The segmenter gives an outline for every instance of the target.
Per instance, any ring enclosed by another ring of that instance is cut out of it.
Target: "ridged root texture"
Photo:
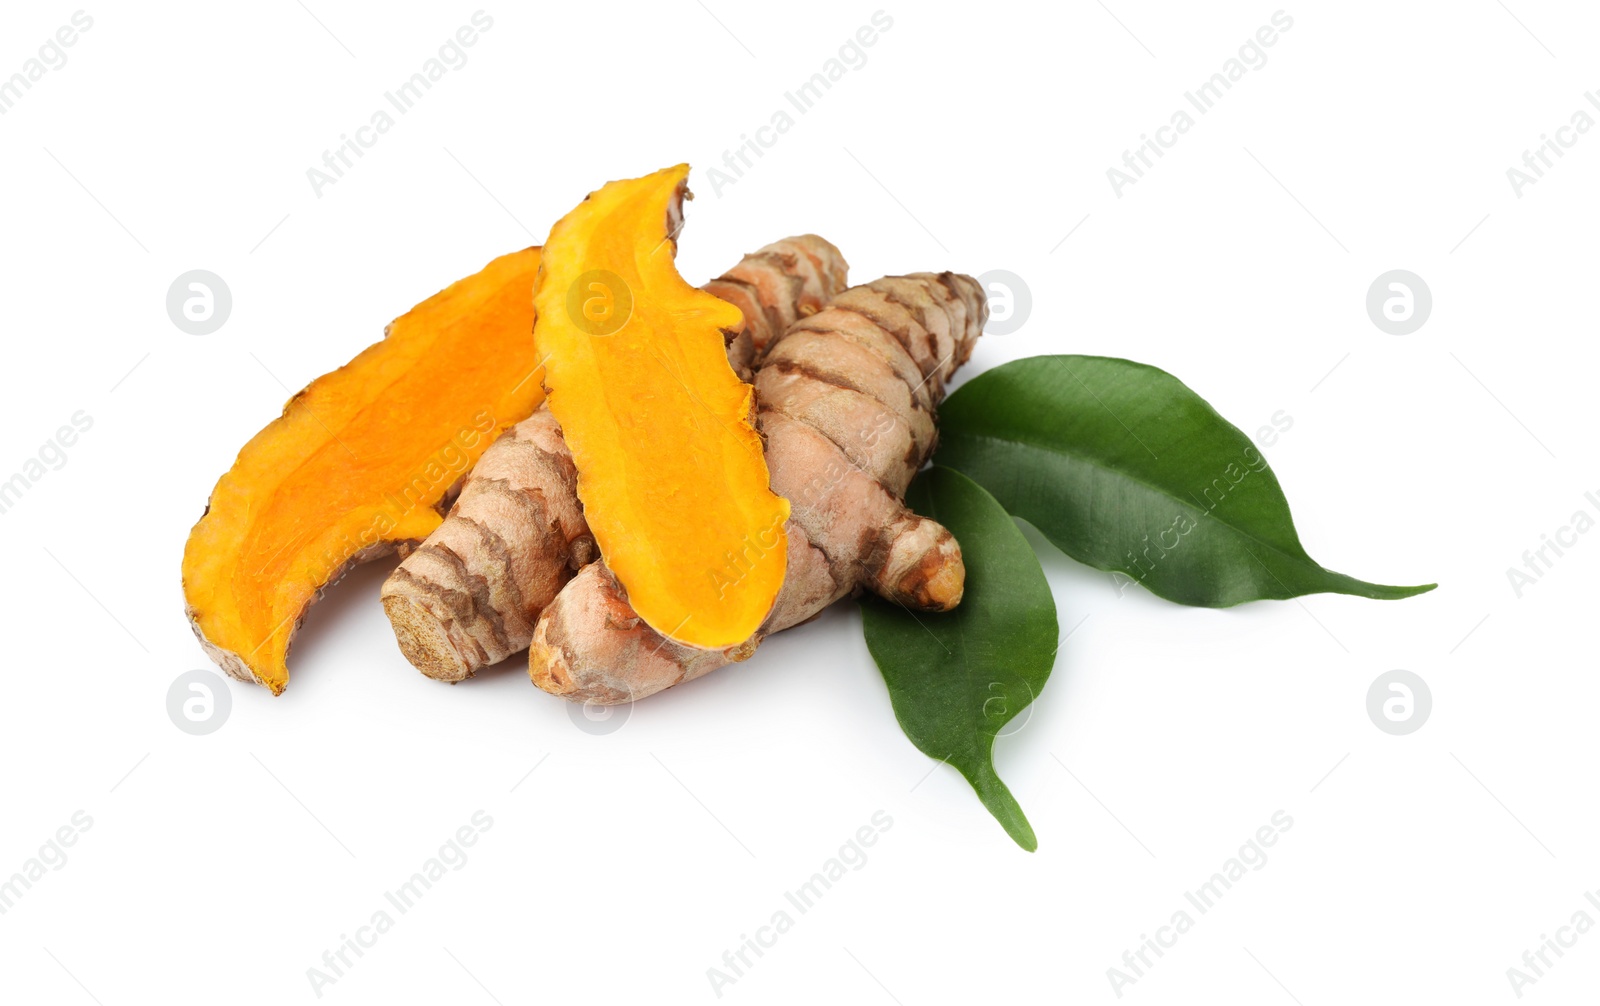
[[[772,611],[756,633],[732,646],[708,652],[666,640],[634,612],[629,594],[604,561],[589,565],[568,583],[539,617],[530,651],[530,675],[541,688],[569,699],[607,704],[635,700],[751,655],[764,636],[808,620],[834,601],[865,588],[913,608],[946,611],[959,603],[965,578],[958,545],[947,529],[910,511],[902,504],[904,490],[936,446],[935,409],[951,376],[968,358],[988,316],[983,290],[974,278],[947,272],[885,278],[847,290],[820,312],[797,321],[768,351],[756,376],[760,429],[766,440],[772,487],[792,505],[787,530],[787,575]]]

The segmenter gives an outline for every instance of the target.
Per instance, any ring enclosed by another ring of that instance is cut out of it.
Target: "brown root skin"
[[[745,327],[729,341],[728,359],[742,379],[750,381],[772,343],[800,319],[819,312],[831,298],[846,289],[847,264],[835,246],[814,234],[785,238],[748,255],[737,266],[704,287],[706,291],[738,307],[745,318]]]
[[[575,468],[558,424],[547,409],[542,409],[492,445],[472,471],[454,508],[437,531],[398,567],[382,589],[383,603],[403,654],[425,675],[453,683],[530,646],[537,616],[573,574],[597,556],[575,491]],[[764,246],[704,288],[740,308],[745,322],[727,348],[730,363],[738,369],[783,335],[783,326],[814,312],[844,289],[847,266],[838,249],[816,235],[800,235]],[[553,690],[560,691],[559,668],[550,677]]]
[[[562,622],[540,619],[529,651],[534,683],[548,692],[577,701],[590,701],[600,704],[621,704],[699,676],[738,658],[737,651],[708,650],[667,643],[634,613],[619,582],[602,561],[583,568],[568,586],[597,601],[587,612],[588,619],[605,626],[611,645],[608,655],[615,663],[593,663],[562,636]]]
[[[831,603],[863,587],[923,610],[948,610],[960,601],[965,576],[959,546],[945,528],[906,509],[903,491],[931,453],[936,440],[934,412],[950,376],[968,357],[988,315],[983,290],[971,277],[945,273],[892,277],[846,291],[818,314],[798,321],[768,352],[755,380],[773,489],[790,501],[787,576],[772,611],[758,633],[739,647],[708,651],[680,645],[657,634],[633,614],[621,584],[598,562],[562,589],[539,618],[530,655],[530,676],[539,687],[573,700],[605,704],[635,700],[750,655],[764,636],[810,619]]]

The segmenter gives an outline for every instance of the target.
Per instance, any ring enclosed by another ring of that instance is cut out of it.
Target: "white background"
[[[893,828],[721,998],[753,1003],[1113,1002],[1110,969],[1280,809],[1293,829],[1122,998],[1153,1003],[1514,1002],[1507,969],[1580,910],[1600,883],[1593,591],[1600,535],[1587,535],[1518,599],[1505,572],[1583,508],[1595,513],[1593,244],[1600,131],[1585,136],[1519,198],[1505,172],[1586,104],[1600,19],[1587,5],[1534,1],[1289,6],[1294,28],[1137,184],[1116,195],[1105,173],[1273,16],[1272,3],[889,5],[893,28],[740,180],[716,193],[706,172],[870,20],[876,4],[501,4],[476,47],[339,182],[315,195],[305,173],[471,18],[477,5],[274,0],[253,4],[108,4],[55,68],[0,117],[0,273],[5,305],[0,478],[10,477],[78,409],[95,425],[0,522],[5,554],[0,876],[18,869],[79,809],[93,826],[0,920],[0,997],[16,1002],[315,1002],[308,973],[480,808],[494,823],[453,871],[321,995],[338,1002],[717,1002],[707,974],[880,809]],[[1329,567],[1383,583],[1440,582],[1436,593],[1392,604],[1326,594],[1223,611],[1179,608],[1069,561],[1034,534],[1068,631],[1048,690],[996,760],[1040,836],[1031,856],[1009,841],[957,774],[919,754],[899,731],[850,604],[770,641],[753,661],[640,703],[615,733],[587,733],[513,661],[453,689],[419,676],[397,652],[375,594],[390,562],[354,573],[314,610],[295,648],[285,696],[231,682],[232,717],[209,737],[180,733],[164,711],[168,685],[206,662],[181,614],[180,550],[216,479],[293,390],[347,360],[409,306],[499,254],[543,240],[550,224],[596,186],[683,160],[696,166],[679,267],[697,284],[779,235],[816,230],[844,249],[856,280],[921,269],[1009,270],[1026,279],[1034,310],[1018,333],[983,340],[966,376],[1019,356],[1060,352],[1123,355],[1171,370],[1248,432],[1282,409],[1294,426],[1268,449],[1309,552]],[[235,298],[230,321],[208,337],[178,332],[163,303],[173,278],[198,267],[222,275]],[[1416,734],[1390,737],[1367,719],[1368,684],[1395,667],[1424,676],[1435,708]],[[1433,316],[1413,335],[1385,335],[1366,316],[1367,286],[1399,267],[1431,286]],[[0,76],[15,73],[77,8],[36,2],[0,12]],[[1600,983],[1600,935],[1588,934],[1522,995],[1544,1003],[1586,1002]]]

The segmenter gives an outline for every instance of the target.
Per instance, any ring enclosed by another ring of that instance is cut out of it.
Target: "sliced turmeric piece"
[[[283,414],[248,442],[213,491],[206,512],[191,532],[182,564],[187,616],[206,653],[231,676],[282,692],[288,681],[286,660],[291,638],[309,606],[353,564],[424,540],[442,521],[441,508],[454,488],[501,431],[529,416],[543,400],[534,346],[531,293],[541,258],[537,247],[505,255],[419,304],[387,327],[384,340],[369,347],[342,368],[320,377],[286,404]]]
[[[743,325],[740,309],[686,283],[673,265],[689,166],[681,164],[638,179],[613,182],[594,193],[552,228],[535,290],[536,343],[545,363],[545,387],[578,471],[578,494],[603,559],[625,588],[633,608],[649,627],[688,646],[721,649],[748,640],[767,615],[785,578],[787,501],[772,492],[761,440],[754,426],[753,388],[735,375],[725,351],[727,336]]]

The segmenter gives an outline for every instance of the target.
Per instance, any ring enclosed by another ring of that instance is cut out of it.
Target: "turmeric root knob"
[[[740,646],[710,652],[680,645],[656,633],[634,616],[621,585],[601,560],[572,580],[538,618],[529,674],[538,686],[576,701],[611,703],[638,699],[749,655],[766,634],[800,624],[849,593],[863,588],[925,610],[946,610],[959,602],[965,577],[958,544],[945,528],[906,509],[903,491],[936,445],[934,409],[943,396],[946,382],[971,353],[988,313],[982,289],[971,277],[946,273],[887,278],[844,292],[819,314],[798,321],[769,351],[755,379],[773,489],[790,501],[787,574],[773,610],[755,636]]]
[[[881,547],[887,552],[881,559],[869,559],[867,566],[874,572],[870,586],[874,593],[916,609],[931,611],[947,611],[957,607],[963,595],[965,573],[959,546],[952,534],[940,524],[906,510],[884,535]]]

